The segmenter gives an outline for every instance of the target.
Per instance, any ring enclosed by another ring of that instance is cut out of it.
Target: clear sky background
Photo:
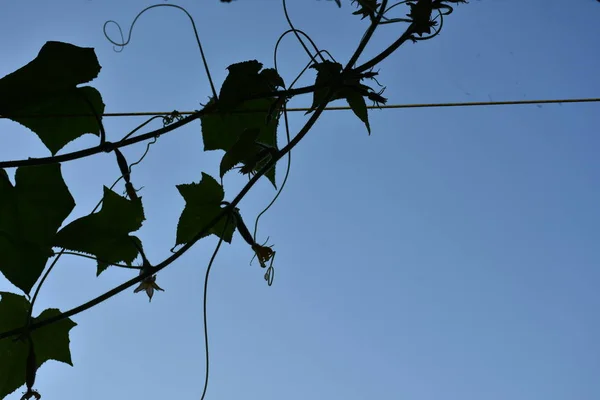
[[[275,285],[267,287],[258,264],[249,265],[252,252],[237,233],[232,245],[224,245],[215,263],[209,289],[211,376],[207,400],[229,399],[578,400],[600,400],[600,332],[598,284],[600,280],[600,105],[593,103],[432,109],[377,110],[370,113],[372,136],[350,111],[327,111],[306,139],[294,150],[290,180],[279,201],[262,220],[258,236],[273,243],[277,252]],[[391,103],[600,97],[600,4],[592,0],[473,0],[448,17],[442,35],[431,41],[406,45],[380,65],[380,80]],[[217,239],[206,239],[158,276],[160,291],[149,304],[146,296],[129,290],[76,317],[70,340],[74,367],[51,361],[40,368],[36,384],[44,399],[199,399],[203,383],[202,286],[206,266]],[[101,33],[104,21],[115,18],[126,30],[137,13],[152,1],[76,0],[53,2],[4,0],[0,17],[1,77],[32,61],[46,41],[57,40],[95,49],[103,69],[92,85],[101,91],[108,112],[194,110],[211,94],[189,22],[184,14],[172,8],[155,9],[140,17],[130,45],[117,54]],[[184,203],[174,185],[199,181],[202,171],[217,177],[221,151],[204,153],[199,122],[194,123],[160,138],[131,178],[143,197],[147,220],[139,234],[152,263],[165,259],[174,243],[176,224]],[[272,68],[272,50],[278,35],[287,29],[279,0],[240,0],[226,5],[214,0],[178,1],[194,16],[218,87],[230,64],[255,58]],[[332,1],[289,0],[292,20],[343,63],[348,59],[368,24],[353,15],[349,0],[339,10]],[[48,306],[68,310],[133,277],[136,272],[111,268],[96,279],[94,261],[65,256],[41,291],[36,314]],[[63,165],[64,176],[78,205],[68,221],[88,213],[119,174],[113,155],[102,154]],[[0,120],[0,160],[49,155],[36,135],[12,122]],[[279,60],[281,74],[288,84],[308,60],[292,37],[284,39]],[[267,181],[260,182],[239,206],[248,223],[276,193]],[[403,32],[403,24],[380,28],[363,59],[374,55]],[[109,140],[117,140],[142,121],[137,118],[106,118]],[[231,200],[245,181],[233,173],[225,177],[226,197]],[[87,135],[62,149],[67,152],[97,144],[96,136]],[[124,149],[128,160],[136,160],[146,147],[139,145]],[[291,126],[296,133],[306,117],[295,112]],[[304,96],[292,104],[308,106],[312,99]],[[16,290],[1,277],[0,290]],[[313,83],[314,71],[300,83]],[[7,398],[20,399],[22,389]]]

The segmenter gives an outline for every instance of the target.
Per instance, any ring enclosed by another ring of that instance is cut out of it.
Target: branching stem
[[[228,206],[224,207],[220,213],[209,223],[200,230],[196,236],[177,251],[152,269],[150,269],[95,298],[81,305],[50,318],[31,324],[27,329],[33,331],[73,316],[89,309],[101,303],[131,287],[168,266],[180,257],[187,251],[223,218],[227,216],[234,209],[261,177],[300,142],[306,135],[320,116],[333,95],[333,90],[330,89],[325,101],[315,110],[298,134],[252,177]],[[20,333],[23,328],[19,328],[0,333],[0,339],[4,339]]]

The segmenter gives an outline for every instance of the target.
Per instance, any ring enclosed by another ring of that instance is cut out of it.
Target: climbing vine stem
[[[333,95],[333,91],[329,89],[324,101],[312,114],[298,134],[256,173],[242,189],[230,204],[226,207],[197,233],[192,240],[185,244],[173,254],[156,266],[153,270],[149,270],[121,284],[99,296],[83,304],[74,308],[47,319],[32,324],[28,327],[32,331],[76,315],[93,307],[105,301],[138,283],[168,266],[180,257],[186,252],[199,240],[203,237],[223,218],[233,210],[262,176],[299,143],[306,135],[318,119]],[[0,333],[0,339],[8,338],[22,331],[22,327],[12,330]]]

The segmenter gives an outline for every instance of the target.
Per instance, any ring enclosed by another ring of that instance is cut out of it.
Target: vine
[[[33,61],[11,74],[0,79],[0,115],[19,123],[34,132],[51,152],[52,156],[0,162],[0,273],[26,295],[0,291],[0,373],[10,371],[0,383],[0,399],[25,385],[23,400],[42,397],[33,387],[39,366],[49,358],[70,364],[69,331],[76,325],[70,318],[136,285],[134,292],[145,292],[150,301],[156,291],[164,291],[157,283],[157,273],[169,266],[204,237],[215,234],[219,239],[207,267],[204,283],[203,311],[206,369],[202,398],[206,396],[209,374],[209,359],[207,317],[207,289],[211,268],[223,242],[230,243],[237,230],[265,271],[264,278],[269,286],[273,284],[275,251],[272,246],[257,241],[260,219],[280,197],[290,175],[292,150],[308,133],[331,101],[344,99],[371,134],[366,98],[378,105],[387,102],[373,69],[407,41],[417,42],[430,39],[439,34],[444,20],[462,0],[426,0],[402,1],[389,5],[387,0],[352,0],[357,9],[352,13],[370,22],[349,61],[343,66],[327,50],[319,48],[311,37],[293,24],[284,0],[283,10],[289,29],[280,35],[275,45],[272,68],[265,68],[256,59],[232,64],[218,93],[215,87],[193,17],[182,7],[170,4],[158,4],[144,8],[132,21],[126,39],[120,26],[114,20],[107,21],[103,28],[106,37],[118,52],[130,43],[133,29],[140,16],[150,9],[168,7],[182,11],[190,20],[212,94],[207,104],[191,115],[184,117],[177,112],[150,118],[115,142],[108,142],[102,119],[105,106],[99,91],[90,86],[79,86],[96,78],[101,70],[94,50],[60,42],[47,42]],[[144,252],[142,240],[132,234],[141,228],[145,219],[142,200],[134,184],[133,167],[140,164],[158,138],[198,119],[201,123],[205,151],[221,150],[220,181],[203,172],[198,182],[175,185],[185,202],[175,233],[175,244],[169,257],[155,264],[150,263]],[[33,317],[34,305],[46,279],[63,255],[84,257],[96,261],[98,275],[112,267],[135,269],[136,276],[93,299],[69,310],[48,309]],[[63,226],[76,204],[62,176],[62,163],[97,154],[113,152],[121,176],[109,187],[104,187],[103,197],[92,212]],[[277,189],[272,201],[255,217],[252,233],[248,228],[237,205],[263,176]],[[284,38],[292,34],[310,60],[287,87],[277,64],[277,52]],[[378,27],[398,23],[409,24],[404,32],[378,55],[358,65],[358,61]],[[312,93],[312,103],[303,127],[294,135],[290,134],[287,103],[293,97]],[[249,180],[232,200],[224,199],[223,176],[235,169]],[[93,134],[99,137],[98,145],[64,154],[56,154],[67,144],[85,134]],[[140,142],[147,142],[145,153],[136,161],[130,164],[120,149]],[[298,88],[294,85],[310,68],[316,71],[316,84]],[[281,185],[277,187],[276,165],[285,157],[287,162]],[[282,119],[286,142],[280,149],[277,142],[277,130]],[[139,131],[160,117],[164,126],[145,133]],[[121,41],[111,40],[106,27],[112,24],[117,27]],[[409,9],[405,17],[390,16],[401,4]],[[17,168],[13,185],[4,168]],[[124,184],[122,196],[113,190],[122,179]],[[364,83],[370,80],[381,88],[378,92]],[[77,65],[65,70],[64,65]]]

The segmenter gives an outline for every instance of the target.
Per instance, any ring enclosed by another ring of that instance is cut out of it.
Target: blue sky
[[[248,265],[252,253],[239,236],[217,256],[209,288],[211,378],[206,399],[255,399],[556,400],[600,399],[600,294],[600,220],[599,105],[592,103],[535,106],[381,110],[370,112],[372,135],[368,137],[364,125],[348,111],[328,111],[294,151],[290,180],[279,201],[262,220],[259,237],[274,243],[277,252],[275,285],[267,287],[258,264]],[[432,41],[406,45],[380,65],[380,80],[391,103],[594,97],[600,94],[598,43],[600,4],[592,0],[474,0],[448,17],[442,35]],[[203,386],[202,286],[205,269],[216,239],[205,239],[157,277],[163,289],[152,301],[129,290],[74,318],[79,325],[70,332],[74,367],[50,361],[39,370],[36,385],[45,399],[166,398],[199,398]],[[152,10],[139,19],[130,45],[117,54],[101,33],[104,21],[114,18],[126,29],[137,13],[152,2],[67,0],[60,2],[11,2],[3,5],[0,77],[31,61],[46,41],[57,40],[95,49],[103,69],[92,85],[101,91],[108,112],[194,110],[211,94],[189,22],[181,11],[165,8]],[[217,176],[221,152],[204,153],[199,122],[160,138],[131,177],[143,198],[147,220],[139,233],[151,262],[165,259],[174,243],[177,220],[184,204],[174,185],[199,181],[202,171]],[[279,34],[287,29],[279,0],[240,0],[228,5],[214,0],[179,1],[195,18],[213,76],[220,86],[230,64],[255,58],[272,68],[272,50]],[[339,10],[331,1],[288,0],[293,22],[342,62],[348,59],[368,23],[353,16],[349,0]],[[49,307],[72,308],[133,277],[133,272],[112,268],[96,279],[94,262],[65,256],[40,293],[38,312]],[[99,155],[63,165],[64,177],[78,205],[69,220],[88,214],[119,173],[113,155]],[[49,155],[37,137],[16,124],[0,119],[0,160]],[[307,59],[292,37],[284,39],[279,59],[281,76],[289,83]],[[260,182],[240,206],[248,223],[276,194],[267,181]],[[106,118],[109,140],[117,140],[143,120],[137,118]],[[364,58],[374,55],[402,32],[394,25],[379,29]],[[226,197],[232,199],[244,182],[234,174],[225,177]],[[88,135],[66,146],[65,152],[97,144],[96,136]],[[144,145],[124,149],[127,159],[137,159]],[[291,118],[292,132],[297,132],[305,118],[297,112]],[[308,106],[312,98],[303,96],[292,104]],[[1,277],[0,290],[16,290]],[[300,83],[311,84],[315,76],[309,74]],[[7,399],[20,399],[21,389]]]

